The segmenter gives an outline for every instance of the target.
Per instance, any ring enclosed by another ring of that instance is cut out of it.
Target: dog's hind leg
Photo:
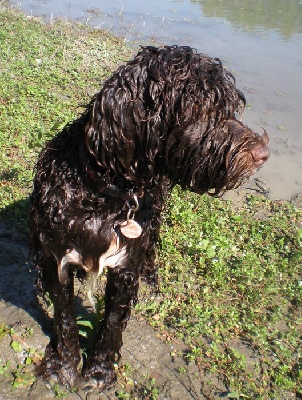
[[[71,266],[67,266],[64,284],[59,281],[57,263],[51,259],[47,259],[42,262],[42,279],[44,283],[45,291],[48,292],[54,308],[53,329],[53,334],[49,343],[46,349],[44,357],[40,365],[37,366],[36,371],[37,375],[41,376],[46,380],[56,380],[61,384],[71,387],[76,386],[80,381],[80,376],[78,372],[78,365],[80,361],[80,352],[78,332],[78,328],[75,320],[73,303],[74,301],[74,278],[73,271]]]
[[[122,344],[122,333],[125,328],[130,317],[131,310],[131,306],[136,303],[137,299],[139,268],[134,267],[130,268],[124,268],[118,267],[114,269],[108,269],[107,283],[105,295],[105,315],[94,350],[87,359],[83,372],[84,379],[95,381],[94,384],[101,389],[111,386],[116,380],[116,374],[114,370],[114,364],[120,357],[120,351]]]
[[[158,282],[158,266],[156,263],[157,248],[158,249],[160,245],[160,238],[161,214],[164,207],[165,202],[168,196],[169,188],[169,183],[166,178],[163,178],[159,185],[154,188],[154,195],[153,195],[146,199],[147,204],[147,208],[146,212],[149,213],[149,232],[148,245],[145,251],[142,264],[141,273],[142,279],[146,281],[149,284],[156,285]]]
[[[160,222],[156,220],[156,226],[154,223],[152,232],[150,234],[150,240],[149,245],[144,254],[144,256],[141,271],[141,275],[142,279],[146,281],[147,283],[152,285],[156,285],[158,281],[158,267],[156,263],[156,258],[157,250],[160,240]]]

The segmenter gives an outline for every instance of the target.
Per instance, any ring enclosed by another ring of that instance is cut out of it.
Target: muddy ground
[[[130,363],[131,371],[126,375],[138,384],[127,386],[126,392],[136,387],[136,398],[153,398],[145,394],[151,389],[157,388],[159,393],[158,399],[216,399],[226,397],[229,389],[214,376],[204,376],[193,363],[187,366],[183,358],[175,355],[176,350],[185,351],[185,346],[181,343],[166,344],[158,334],[137,314],[133,314],[124,335],[124,342],[122,358],[120,364]],[[36,348],[43,353],[51,331],[51,323],[37,301],[37,294],[34,286],[35,272],[30,272],[26,261],[28,249],[27,244],[27,237],[18,230],[14,222],[10,222],[2,218],[0,222],[0,268],[1,272],[0,289],[0,325],[4,324],[14,328],[15,334],[21,336],[27,328],[33,328],[33,335],[24,340],[27,346]],[[39,380],[30,386],[13,389],[11,372],[0,369],[0,399],[7,400],[29,398],[33,400],[54,398],[60,394],[54,392],[50,385],[44,383]],[[9,370],[14,370],[20,362],[24,361],[24,354],[14,352],[10,345],[11,339],[10,335],[5,335],[0,342],[0,366],[9,360],[10,364]],[[77,393],[64,392],[65,398],[94,400],[99,399],[117,399],[116,391],[122,389],[122,385],[126,382],[120,377],[120,383],[114,388],[104,393],[78,391]],[[245,353],[252,366],[257,360],[257,356],[241,343],[232,343],[232,346]],[[232,195],[236,203],[241,202],[245,192],[238,192]],[[145,377],[147,373],[156,383],[151,387]],[[298,196],[295,203],[301,207],[302,203],[302,197]],[[78,290],[78,296],[83,296],[81,286]],[[213,382],[211,386],[206,386],[209,379]]]

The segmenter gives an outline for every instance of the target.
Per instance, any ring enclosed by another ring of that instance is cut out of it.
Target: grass
[[[26,196],[31,185],[33,160],[42,144],[70,120],[80,113],[81,109],[80,105],[86,104],[102,82],[119,63],[128,59],[131,52],[124,44],[122,40],[114,37],[103,31],[95,31],[84,25],[74,25],[61,21],[51,25],[44,24],[15,10],[2,7],[0,11],[1,24],[0,29],[0,139],[0,173],[1,185],[0,206],[3,208]]]
[[[302,243],[301,212],[285,202],[273,202],[264,198],[249,198],[246,206],[237,212],[228,204],[219,200],[174,191],[167,211],[166,220],[162,230],[162,248],[160,252],[160,299],[150,302],[151,293],[145,296],[148,300],[138,305],[139,309],[154,327],[164,333],[167,338],[177,340],[181,339],[189,346],[186,356],[188,363],[193,362],[199,366],[201,380],[217,374],[234,395],[243,394],[249,398],[278,398],[283,393],[302,393],[301,350],[301,308],[302,302],[301,289],[301,247]]]
[[[302,396],[301,345],[301,275],[302,235],[301,210],[296,209],[286,202],[275,202],[262,198],[249,197],[242,209],[236,211],[226,202],[175,190],[167,207],[162,230],[162,245],[159,256],[160,273],[159,296],[151,288],[143,287],[143,299],[135,310],[169,341],[186,343],[187,351],[178,354],[198,366],[199,375],[193,379],[200,380],[204,396],[212,398],[218,380],[222,380],[228,391],[225,395],[231,398],[283,399]],[[28,220],[26,203],[32,180],[32,168],[38,152],[45,141],[82,110],[79,105],[87,103],[89,98],[116,66],[131,57],[131,50],[124,45],[123,41],[104,32],[92,30],[86,26],[59,21],[51,25],[25,16],[16,10],[0,7],[0,148],[0,209],[2,218],[13,218],[25,227]],[[161,398],[153,378],[146,377],[141,398]],[[11,335],[16,351],[26,342],[26,335],[20,337],[8,327],[2,327],[2,335]],[[117,398],[136,398],[128,379],[123,389],[117,391]],[[15,382],[32,382],[30,377],[20,378],[23,366],[14,370]],[[0,372],[5,375],[10,369],[9,360],[1,360]],[[127,376],[130,368],[123,366],[120,375]],[[63,397],[62,392],[56,387],[57,397]],[[35,360],[29,353],[28,360]]]

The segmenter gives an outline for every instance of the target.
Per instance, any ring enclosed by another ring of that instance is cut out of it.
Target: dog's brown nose
[[[259,143],[255,147],[251,149],[251,154],[256,165],[260,166],[265,163],[268,159],[270,155],[270,151],[268,147],[267,146],[269,142],[269,137],[265,129],[263,127],[264,132],[261,138]]]
[[[268,160],[270,153],[269,148],[266,146],[257,146],[251,150],[251,154],[257,166],[259,166],[263,164]]]

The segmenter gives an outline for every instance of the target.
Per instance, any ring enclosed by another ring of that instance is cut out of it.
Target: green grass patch
[[[137,308],[152,325],[174,341],[184,341],[189,349],[183,355],[189,363],[196,363],[201,373],[197,378],[210,390],[220,378],[229,389],[229,398],[286,398],[302,395],[301,349],[301,256],[302,250],[301,211],[284,202],[275,202],[262,198],[250,198],[242,209],[236,211],[226,202],[175,190],[168,205],[162,230],[162,247],[159,255],[160,271],[159,297],[151,289],[144,288],[145,300]],[[50,25],[23,15],[17,10],[0,7],[0,209],[2,217],[10,217],[24,224],[28,221],[26,200],[31,186],[33,165],[41,146],[67,122],[78,115],[105,78],[122,62],[131,57],[131,51],[121,40],[101,31],[84,26],[60,21]],[[153,381],[147,379],[148,398],[157,398],[157,392]],[[3,375],[7,369],[9,360],[3,360],[0,370]],[[132,398],[127,391],[119,391],[118,398]]]
[[[38,151],[46,140],[53,136],[58,130],[82,111],[81,105],[85,105],[118,64],[128,59],[131,53],[122,40],[100,30],[93,30],[86,26],[59,21],[51,25],[44,24],[41,20],[25,16],[17,10],[0,7],[0,149],[0,205],[2,209],[27,196],[32,180],[32,167]]]
[[[207,379],[214,374],[220,377],[233,394],[243,394],[251,398],[278,398],[283,393],[302,393],[301,350],[301,320],[302,290],[301,280],[302,226],[301,212],[286,202],[275,202],[262,198],[249,198],[245,207],[236,211],[227,202],[175,190],[172,194],[162,231],[162,248],[160,252],[160,297],[155,299],[147,289],[145,304],[137,305],[152,325],[163,332],[171,340],[183,340],[189,347],[185,356],[188,362],[195,362],[202,372],[201,379]]]

